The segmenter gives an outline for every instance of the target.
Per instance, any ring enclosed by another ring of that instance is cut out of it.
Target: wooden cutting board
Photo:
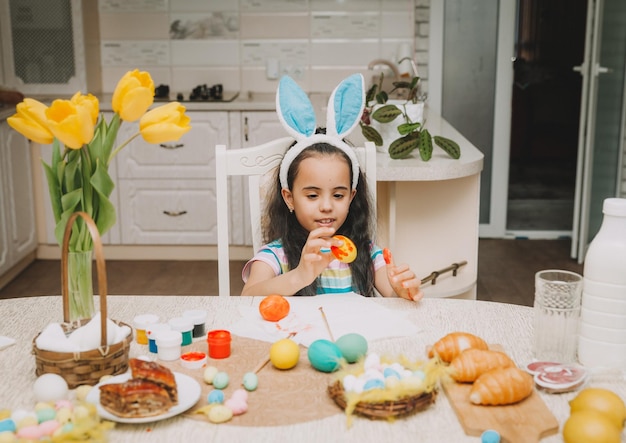
[[[444,384],[443,388],[466,434],[479,437],[485,430],[490,429],[496,430],[500,435],[503,443],[532,442],[538,442],[542,438],[557,433],[559,429],[559,423],[536,391],[519,403],[503,406],[482,406],[472,404],[469,400],[469,395],[472,385],[468,383],[459,383],[452,382]]]

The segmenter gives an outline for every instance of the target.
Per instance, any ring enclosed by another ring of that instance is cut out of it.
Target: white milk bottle
[[[585,257],[583,290],[578,351],[579,362],[588,367],[600,367],[626,369],[626,198],[606,198],[603,203],[603,220],[599,231],[590,244]]]

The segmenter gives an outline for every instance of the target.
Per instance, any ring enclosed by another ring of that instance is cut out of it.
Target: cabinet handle
[[[163,213],[169,216],[175,217],[180,216],[181,216],[187,213],[187,211],[186,210],[175,212],[164,210]]]
[[[246,142],[249,140],[248,133],[248,117],[245,117],[244,120],[244,138]]]
[[[159,146],[164,149],[170,149],[168,150],[178,149],[184,147],[184,144],[176,144],[172,145],[168,144],[160,144]]]

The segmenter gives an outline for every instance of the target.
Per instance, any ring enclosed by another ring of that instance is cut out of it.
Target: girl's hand
[[[300,261],[296,269],[301,279],[306,283],[305,286],[310,284],[316,279],[335,257],[330,251],[330,246],[340,246],[341,241],[331,238],[335,232],[334,228],[324,227],[311,231],[303,248]]]
[[[421,282],[411,270],[407,264],[403,264],[396,266],[393,260],[393,257],[389,249],[385,248],[383,251],[383,255],[386,263],[387,273],[390,284],[397,295],[408,300],[417,301],[421,300],[423,298],[423,294],[420,288]]]

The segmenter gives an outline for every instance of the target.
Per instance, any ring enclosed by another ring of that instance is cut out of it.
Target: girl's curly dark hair
[[[355,196],[351,202],[347,218],[337,233],[350,238],[355,244],[359,252],[355,261],[350,264],[352,280],[353,291],[365,296],[375,296],[373,263],[369,252],[372,246],[372,236],[373,230],[371,216],[372,202],[363,173],[359,170],[359,178]],[[265,209],[262,224],[263,239],[265,243],[280,239],[284,248],[290,270],[297,267],[301,257],[301,253],[309,233],[297,220],[295,214],[290,213],[282,197],[280,181],[276,170],[274,191]],[[303,160],[310,157],[331,156],[336,156],[349,165],[351,178],[352,176],[352,165],[348,156],[340,149],[327,143],[316,143],[302,151],[291,164],[288,173],[288,187],[292,188],[295,177]],[[316,295],[317,281],[297,292],[301,295]]]

